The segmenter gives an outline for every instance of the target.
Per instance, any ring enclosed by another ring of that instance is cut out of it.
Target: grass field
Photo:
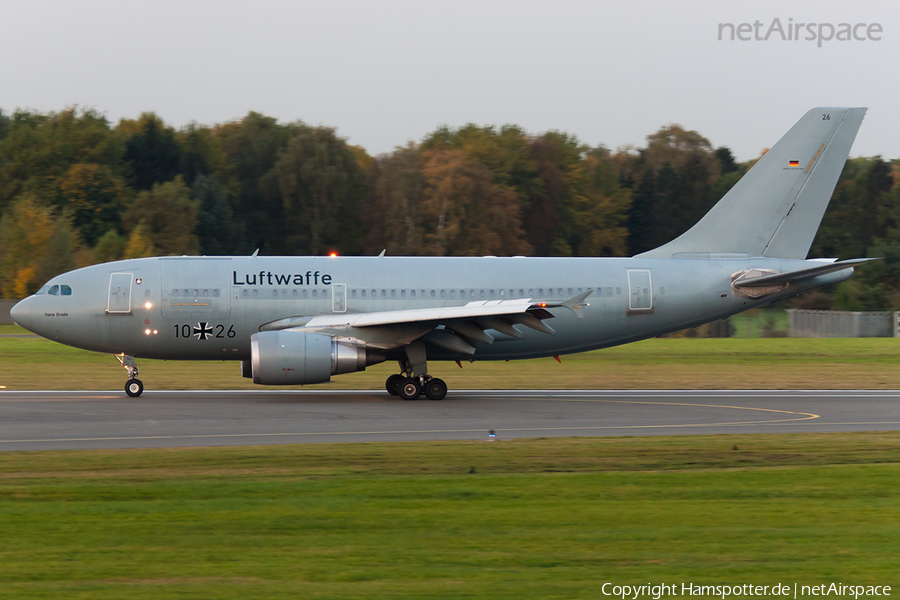
[[[836,582],[900,586],[900,433],[549,439],[524,441],[317,445],[154,450],[0,453],[0,598],[599,598],[602,583],[813,584]]]
[[[451,389],[502,389],[506,388],[565,389],[618,389],[641,388],[672,389],[900,389],[900,340],[891,338],[817,339],[776,338],[744,339],[666,339],[650,340],[594,352],[562,357],[562,365],[551,358],[524,361],[463,363],[463,370],[453,363],[430,363],[430,372],[446,380]],[[0,385],[10,389],[121,389],[126,375],[113,357],[70,348],[35,336],[18,337],[28,332],[14,326],[0,326]],[[260,389],[241,377],[236,362],[138,361],[146,389]],[[359,373],[337,376],[330,385],[318,386],[327,389],[381,389],[387,376],[397,371],[395,363],[377,365]]]

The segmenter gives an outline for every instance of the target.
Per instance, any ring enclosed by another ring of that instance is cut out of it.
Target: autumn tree
[[[0,220],[0,294],[6,298],[22,298],[37,291],[42,284],[57,274],[73,269],[76,265],[74,257],[75,241],[73,232],[66,220],[55,214],[53,209],[42,205],[38,199],[31,195],[24,195],[7,208]]]
[[[470,158],[462,150],[429,150],[424,153],[425,159],[423,170],[426,185],[420,215],[423,224],[424,242],[424,253],[430,255],[504,255],[527,254],[531,250],[521,225],[518,197],[511,189],[494,183],[492,173],[484,165]]]
[[[190,198],[190,191],[181,178],[177,177],[174,181],[154,185],[151,190],[141,192],[123,215],[123,225],[131,232],[127,241],[125,254],[126,258],[151,255],[189,255],[198,253],[199,245],[195,234],[197,209],[196,203]]]
[[[176,138],[176,133],[173,128],[167,126],[155,113],[148,112],[142,114],[137,121],[121,120],[115,131],[124,139],[125,146],[124,159],[128,166],[133,187],[138,190],[150,190],[153,185],[169,181],[181,174],[182,150]]]
[[[239,253],[243,242],[243,228],[234,218],[230,195],[216,178],[199,174],[191,188],[191,197],[196,207],[196,233],[201,253],[205,255],[225,255]]]
[[[69,172],[75,165],[94,165],[109,184],[121,176],[123,167],[122,158],[124,148],[121,141],[112,131],[105,117],[94,111],[71,108],[57,113],[42,114],[20,110],[13,114],[6,136],[0,146],[0,210],[7,206],[22,193],[28,193],[47,206],[54,206],[63,211],[68,201],[68,192],[64,184],[70,185],[78,176]]]
[[[333,249],[346,254],[357,254],[362,248],[362,227],[360,211],[365,192],[365,178],[354,154],[343,139],[336,136],[334,129],[322,127],[296,129],[285,149],[280,154],[271,172],[264,177],[262,184],[275,185],[281,198],[284,218],[283,233],[277,241],[277,249],[286,254],[321,254]]]
[[[407,146],[397,148],[391,153],[376,158],[369,171],[368,182],[368,194],[362,213],[369,226],[366,245],[370,253],[380,252],[383,248],[392,255],[416,255],[422,253],[424,229],[421,217],[424,192],[426,185],[423,170],[425,161],[421,149],[411,141]]]
[[[269,254],[277,254],[281,246],[279,239],[283,232],[284,214],[283,201],[276,182],[269,178],[264,186],[263,179],[271,171],[291,136],[291,131],[302,125],[296,124],[288,126],[278,124],[276,119],[251,111],[242,120],[217,126],[214,130],[217,138],[221,140],[222,149],[228,162],[231,175],[236,182],[233,210],[236,219],[244,225],[246,244],[243,249],[250,251],[261,247]]]

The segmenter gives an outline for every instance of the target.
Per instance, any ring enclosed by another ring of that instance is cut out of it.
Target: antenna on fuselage
[[[252,255],[250,256],[255,257],[258,255],[259,249],[258,247],[252,254]]]
[[[386,250],[387,249],[383,249],[379,255],[377,256],[380,258],[385,256]]]

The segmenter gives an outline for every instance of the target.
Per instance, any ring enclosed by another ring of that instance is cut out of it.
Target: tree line
[[[237,121],[209,126],[194,124],[175,130],[152,112],[113,125],[97,110],[71,108],[58,112],[0,112],[0,297],[23,297],[60,272],[104,261],[158,255],[205,254],[319,255],[324,254],[458,255],[629,256],[663,244],[690,228],[756,161],[737,162],[728,147],[715,147],[699,133],[671,124],[648,136],[645,147],[613,150],[584,144],[573,135],[553,130],[532,136],[516,125],[440,127],[420,141],[374,157],[336,134],[333,128],[281,122],[253,111]],[[899,163],[877,157],[848,160],[810,256],[885,256],[887,260],[867,267],[837,289],[806,295],[793,304],[821,308],[872,309],[898,307],[900,298],[900,188],[896,184]]]

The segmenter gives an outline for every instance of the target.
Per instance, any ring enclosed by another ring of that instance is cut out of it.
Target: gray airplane
[[[719,319],[790,296],[849,278],[854,266],[871,260],[805,259],[866,111],[862,108],[816,108],[807,112],[695,226],[666,245],[630,258],[420,257],[274,257],[259,256],[143,258],[100,264],[59,275],[10,311],[15,322],[46,338],[83,349],[114,354],[127,371],[126,394],[137,397],[143,391],[135,358],[240,361],[242,375],[262,385],[309,384],[328,382],[333,375],[358,371],[386,360],[398,360],[400,372],[387,378],[386,390],[405,399],[444,399],[448,386],[428,372],[428,361],[505,360],[555,356],[624,344]]]

